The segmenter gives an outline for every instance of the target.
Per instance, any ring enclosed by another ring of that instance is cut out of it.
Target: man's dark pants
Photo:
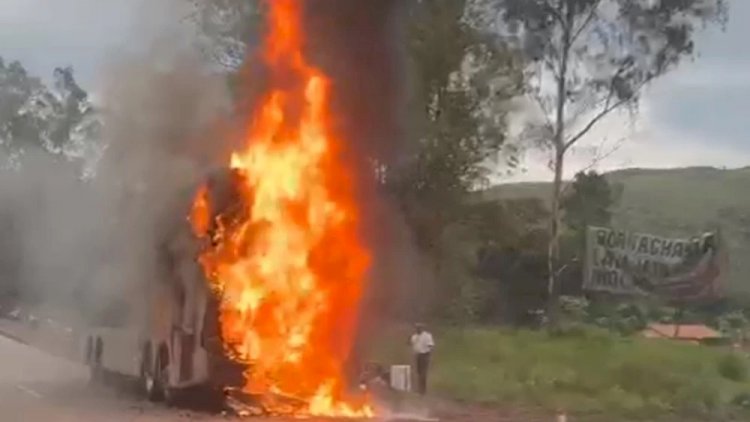
[[[416,362],[417,382],[417,387],[418,393],[424,395],[427,389],[427,375],[429,367],[430,357],[430,353],[418,353],[415,357]]]

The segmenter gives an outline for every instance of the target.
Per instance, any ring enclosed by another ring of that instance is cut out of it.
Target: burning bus
[[[226,357],[219,331],[218,296],[212,292],[198,261],[203,242],[215,228],[210,226],[211,219],[206,217],[205,238],[196,236],[194,227],[198,224],[194,210],[198,204],[192,204],[194,188],[185,197],[182,216],[191,218],[175,218],[175,223],[159,245],[156,258],[161,278],[155,282],[136,283],[136,288],[141,292],[131,297],[139,302],[137,307],[121,298],[109,296],[105,311],[85,338],[85,361],[90,368],[92,381],[101,382],[115,375],[137,379],[141,391],[151,400],[164,400],[172,403],[180,393],[190,389],[205,392],[219,392],[230,386],[241,386],[243,368]],[[230,171],[222,170],[213,173],[203,187],[203,195],[212,197],[217,213],[223,209],[225,204],[232,202]]]
[[[276,0],[267,2],[267,34],[258,56],[265,69],[263,88],[245,122],[244,146],[233,152],[227,169],[198,188],[169,240],[159,248],[167,282],[156,283],[140,296],[148,305],[141,322],[129,330],[99,327],[87,339],[86,356],[95,378],[103,371],[114,371],[138,377],[150,398],[171,397],[177,390],[206,385],[223,387],[234,385],[243,395],[262,398],[262,407],[266,412],[311,416],[371,417],[374,412],[367,398],[351,393],[345,371],[355,337],[370,255],[361,237],[361,216],[355,162],[347,158],[347,139],[335,129],[338,118],[331,103],[336,84],[307,58],[303,0]],[[221,377],[224,367],[234,380]]]

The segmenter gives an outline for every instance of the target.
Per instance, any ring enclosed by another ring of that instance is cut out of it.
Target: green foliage
[[[438,264],[436,274],[440,287],[433,314],[442,317],[451,322],[461,324],[476,321],[486,308],[491,307],[496,294],[491,293],[492,286],[480,279],[474,272],[476,257],[473,252],[476,248],[476,238],[470,227],[460,224],[451,224],[443,232],[439,249],[443,258]]]
[[[43,149],[55,153],[64,153],[70,158],[84,154],[96,143],[101,132],[101,123],[94,108],[88,100],[88,94],[76,83],[72,68],[58,68],[54,70],[53,77],[54,83],[52,87],[45,86],[39,78],[30,76],[20,62],[12,62],[6,66],[0,57],[0,139],[7,155],[14,159],[25,150],[31,148]],[[5,163],[11,167],[18,163]]]
[[[464,218],[473,228],[477,234],[482,245],[502,249],[511,249],[536,253],[542,253],[546,246],[548,236],[545,224],[548,214],[543,202],[536,198],[519,198],[500,201],[476,201],[465,207]]]
[[[25,110],[33,100],[35,94],[44,90],[44,86],[39,78],[30,76],[22,64],[16,61],[6,64],[0,57],[0,138],[6,148],[12,146],[16,149],[26,145],[40,144],[40,135],[32,116],[28,115]]]
[[[410,139],[406,157],[390,169],[389,185],[400,203],[420,248],[435,262],[437,276],[441,282],[456,278],[440,271],[453,265],[442,249],[444,232],[454,225],[469,226],[475,245],[468,250],[477,250],[485,233],[502,234],[502,227],[486,228],[490,220],[476,221],[484,217],[494,218],[485,209],[468,210],[464,204],[467,192],[484,181],[505,142],[505,116],[507,112],[507,102],[519,92],[521,73],[513,54],[496,44],[489,43],[483,32],[466,17],[466,5],[472,0],[436,0],[412,3],[409,9],[407,50],[412,94],[409,98]]]
[[[747,357],[732,353],[723,356],[719,359],[717,364],[719,373],[726,379],[737,382],[743,382],[748,380],[749,369],[748,366]]]
[[[505,116],[508,110],[507,101],[520,94],[522,77],[516,54],[487,38],[488,28],[476,26],[466,15],[467,6],[472,0],[435,0],[414,3],[410,9],[408,51],[413,94],[410,99],[413,126],[414,154],[404,167],[396,170],[404,175],[406,181],[419,195],[440,196],[466,192],[484,180],[505,140]]]
[[[588,319],[588,311],[590,304],[585,298],[568,296],[562,296],[560,299],[560,306],[563,316],[568,319],[575,321],[584,321]]]
[[[612,188],[605,177],[594,171],[577,173],[574,180],[567,188],[567,194],[562,198],[561,207],[563,213],[563,221],[572,233],[573,240],[577,254],[581,254],[584,246],[586,229],[589,226],[609,226],[612,216],[612,209],[622,194],[622,187]]]
[[[736,310],[720,315],[717,319],[717,324],[720,330],[735,341],[741,342],[743,341],[750,322],[745,314],[741,311]]]
[[[652,320],[650,314],[651,308],[645,304],[633,302],[618,303],[611,303],[596,301],[589,301],[581,297],[561,296],[559,302],[562,320],[562,326],[567,329],[572,326],[589,326],[604,329],[613,334],[632,335],[644,329]]]
[[[573,420],[599,420],[612,422],[622,420],[696,420],[713,421],[735,412],[750,389],[747,379],[727,379],[720,369],[727,355],[723,350],[666,341],[626,338],[610,334],[603,330],[580,327],[565,334],[480,328],[444,329],[433,330],[437,344],[432,367],[431,388],[437,395],[467,401],[519,407],[541,407],[553,411],[559,408],[566,409]],[[405,363],[410,361],[408,348],[403,346],[408,330],[393,330],[382,340],[376,361],[386,363]],[[735,378],[739,369],[733,368]]]
[[[484,9],[492,11],[521,30],[512,36],[519,41],[528,58],[538,64],[531,70],[540,78],[538,83],[532,83],[530,88],[548,120],[542,133],[555,135],[541,140],[563,153],[580,139],[595,124],[608,113],[620,107],[636,104],[643,86],[679,65],[684,58],[694,53],[694,34],[708,23],[723,23],[727,16],[727,2],[723,0],[690,0],[668,1],[619,0],[484,0]],[[551,94],[544,93],[541,85],[545,75],[555,78]],[[556,115],[562,106],[563,115]],[[580,125],[577,132],[570,131]]]
[[[489,288],[479,315],[480,321],[501,321],[519,324],[537,324],[532,312],[538,310],[546,295],[546,289],[542,282],[544,271],[543,258],[548,240],[548,231],[544,224],[548,215],[542,202],[533,198],[528,199],[510,199],[498,202],[488,202],[478,201],[468,208],[466,216],[477,236],[479,246],[478,263],[478,274]]]
[[[623,335],[631,335],[644,329],[652,321],[647,314],[647,311],[637,304],[621,304],[615,306],[607,305],[600,307],[597,312],[590,311],[591,315],[589,322],[595,325]]]
[[[218,63],[229,69],[237,69],[244,61],[253,41],[257,40],[262,29],[263,2],[259,0],[246,0],[242,1],[230,0],[185,0],[192,3],[193,11],[191,18],[201,30],[204,36],[203,45],[205,52]]]

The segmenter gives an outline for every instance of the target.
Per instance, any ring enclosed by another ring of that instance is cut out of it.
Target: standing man
[[[417,385],[419,394],[423,395],[426,393],[427,385],[427,375],[429,367],[430,357],[432,351],[434,347],[434,341],[432,336],[425,328],[423,324],[419,323],[415,325],[415,332],[411,337],[411,344],[413,352],[415,356],[415,361],[418,385]]]

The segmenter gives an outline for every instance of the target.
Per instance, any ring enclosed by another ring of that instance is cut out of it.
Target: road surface
[[[4,336],[0,333],[0,420],[38,422],[170,422],[187,421],[212,422],[241,420],[232,416],[203,413],[170,408],[138,399],[135,394],[118,392],[105,387],[92,388],[88,383],[88,369],[82,365],[57,357]],[[259,419],[253,417],[252,422],[288,422],[280,418]]]
[[[85,367],[53,356],[0,335],[0,420],[14,421],[45,422],[92,422],[96,421],[121,422],[142,422],[157,421],[161,422],[184,421],[225,421],[233,419],[219,415],[201,414],[170,409],[139,400],[134,396],[103,389],[94,390],[88,386],[88,373]]]

